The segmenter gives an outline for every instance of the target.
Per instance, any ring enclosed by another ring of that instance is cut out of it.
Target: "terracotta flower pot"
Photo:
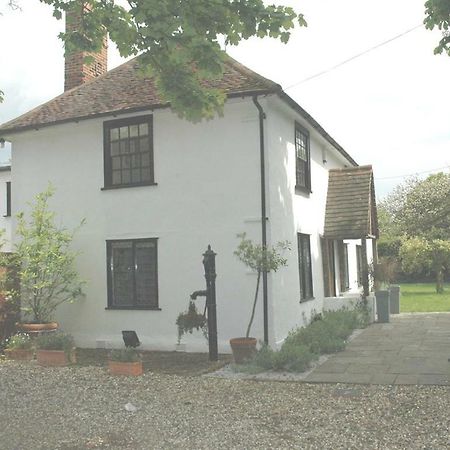
[[[16,326],[19,330],[28,333],[36,333],[52,331],[56,330],[59,326],[57,322],[51,322],[47,323],[17,323]]]
[[[4,351],[6,356],[10,359],[14,360],[23,361],[29,361],[33,359],[34,355],[34,351],[31,349],[5,349]]]
[[[109,371],[111,375],[139,376],[143,374],[143,368],[142,361],[132,362],[124,362],[118,361],[108,360],[108,365]]]
[[[232,349],[234,360],[236,364],[241,364],[248,360],[252,359],[252,357],[256,354],[256,350],[257,340],[254,338],[250,338],[241,337],[237,338],[230,339],[230,345]]]
[[[36,353],[38,365],[49,367],[62,366],[66,366],[70,364],[76,362],[76,355],[74,350],[68,355],[65,351],[61,350],[50,350],[38,349]]]

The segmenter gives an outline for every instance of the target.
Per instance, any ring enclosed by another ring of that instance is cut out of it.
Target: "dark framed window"
[[[104,122],[104,176],[105,188],[138,186],[155,184],[154,179],[153,136],[153,120],[152,116],[141,116],[137,117]]]
[[[12,216],[11,215],[11,182],[6,182],[6,212],[5,216],[8,217]]]
[[[343,241],[339,241],[338,246],[339,257],[340,279],[340,288],[341,292],[349,290],[349,274],[348,251],[348,244],[343,243]]]
[[[308,300],[313,299],[313,290],[312,269],[312,265],[310,243],[310,235],[298,233],[297,235],[298,251],[299,278],[300,280],[300,301],[303,302]]]
[[[156,237],[150,239],[120,240],[115,240],[107,241],[107,266],[108,288],[108,309],[158,309],[157,241]]]
[[[356,249],[357,269],[357,278],[358,286],[362,286],[362,260],[363,262],[362,253],[362,246],[360,245],[356,245]]]
[[[303,191],[310,192],[311,186],[310,154],[310,143],[309,132],[296,122],[295,127],[295,141],[296,163],[296,188]]]
[[[321,238],[322,258],[323,269],[324,289],[324,293],[325,297],[336,297],[336,270],[335,266],[334,245],[334,241],[323,238]]]

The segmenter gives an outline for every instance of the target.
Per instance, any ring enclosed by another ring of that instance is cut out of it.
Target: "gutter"
[[[255,105],[258,110],[259,116],[260,158],[261,206],[261,227],[262,247],[267,249],[267,230],[266,197],[265,161],[264,130],[264,120],[266,117],[265,113],[261,105],[258,101],[258,96],[254,95],[252,98]],[[263,287],[263,306],[264,328],[264,343],[268,345],[269,341],[268,336],[268,282],[267,271],[262,271]]]

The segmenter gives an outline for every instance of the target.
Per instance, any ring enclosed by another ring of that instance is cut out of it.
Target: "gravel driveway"
[[[0,446],[1,450],[44,449],[90,449],[95,448],[124,449],[258,449],[281,448],[327,449],[446,449],[450,447],[449,418],[450,391],[448,387],[325,385],[315,384],[244,381],[147,373],[138,379],[112,377],[101,367],[79,367],[51,369],[4,360],[0,365]],[[124,407],[129,401],[139,408],[136,412],[127,412]]]

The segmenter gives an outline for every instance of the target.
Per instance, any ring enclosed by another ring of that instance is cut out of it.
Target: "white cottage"
[[[279,345],[290,330],[307,322],[313,313],[340,306],[350,298],[359,298],[363,283],[368,291],[367,262],[372,259],[372,245],[367,244],[377,236],[376,214],[371,167],[359,167],[349,154],[302,108],[275,83],[259,75],[228,57],[222,79],[215,84],[228,94],[223,117],[195,124],[180,119],[159,97],[152,80],[139,77],[139,57],[106,73],[104,53],[100,54],[96,71],[86,67],[82,57],[66,61],[66,91],[60,96],[1,126],[0,137],[12,142],[13,213],[28,210],[28,202],[51,182],[56,190],[51,206],[64,226],[74,228],[83,217],[87,220],[72,243],[79,252],[78,271],[87,282],[86,297],[77,303],[60,306],[57,319],[64,330],[73,334],[79,347],[112,347],[121,345],[121,330],[135,330],[146,349],[173,350],[177,340],[176,316],[187,308],[190,293],[205,286],[201,256],[209,243],[217,253],[217,306],[219,351],[229,352],[228,339],[243,335],[249,318],[256,278],[233,254],[238,242],[236,235],[243,232],[256,241],[271,245],[284,240],[290,241],[293,249],[286,254],[289,266],[265,277],[252,335],[262,340],[265,336],[271,345]],[[187,351],[208,351],[201,333],[186,337]],[[264,331],[263,304],[267,307],[267,323]]]

